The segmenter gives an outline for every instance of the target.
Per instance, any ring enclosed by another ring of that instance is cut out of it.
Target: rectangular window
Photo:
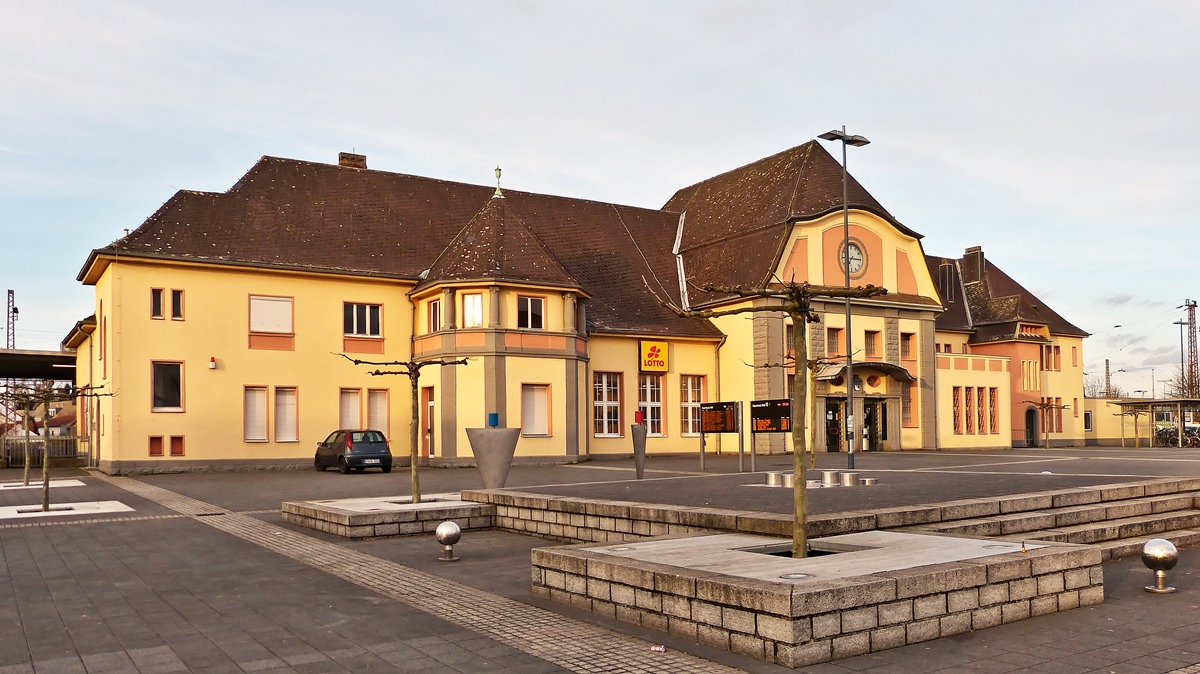
[[[701,428],[701,412],[700,407],[702,402],[704,377],[693,375],[680,375],[681,435],[688,436],[699,435]]]
[[[151,318],[161,319],[164,318],[163,307],[163,294],[164,290],[160,288],[151,288]]]
[[[1053,346],[1054,366],[1054,371],[1061,371],[1061,350],[1060,346]]]
[[[275,411],[274,438],[275,442],[298,442],[298,426],[297,389],[293,387],[275,387]]]
[[[1055,397],[1055,432],[1062,433],[1062,397]]]
[[[900,338],[900,354],[902,360],[910,360],[915,358],[915,351],[914,347],[915,341],[915,333],[901,333]]]
[[[1073,398],[1073,402],[1072,406],[1073,412],[1073,416],[1077,418],[1080,416],[1079,403],[1079,398]]]
[[[343,303],[344,336],[370,337],[381,337],[381,305],[352,303]]]
[[[462,326],[465,328],[473,328],[482,327],[483,323],[482,312],[482,295],[479,293],[469,293],[462,296],[463,309]]]
[[[826,333],[826,356],[836,356],[842,354],[841,343],[841,336],[842,330],[835,328],[827,328]]]
[[[618,437],[622,434],[621,417],[621,373],[594,372],[593,401],[594,435],[598,437]]]
[[[539,330],[545,330],[544,317],[544,298],[538,297],[519,296],[518,299],[518,328],[522,329]]]
[[[361,419],[361,391],[358,389],[341,389],[339,399],[339,422],[342,429],[353,430],[357,430],[362,428]]]
[[[176,362],[152,362],[153,393],[153,411],[183,411],[182,398],[182,363]]]
[[[171,290],[171,316],[173,320],[183,320],[183,290]]]
[[[164,455],[163,446],[163,436],[149,436],[148,451],[148,455],[152,457],[160,457]]]
[[[1092,413],[1089,411],[1085,411],[1083,416],[1084,422],[1084,428],[1085,432],[1090,432],[1093,430],[1092,425]]]
[[[442,330],[441,300],[430,300],[427,305],[427,329],[430,334]]]
[[[864,351],[866,356],[873,358],[878,356],[878,344],[880,333],[877,331],[865,331],[864,336]]]
[[[998,410],[999,410],[998,397],[998,388],[992,387],[988,389],[989,393],[989,404],[990,432],[993,434],[1000,434]]]
[[[268,441],[267,432],[268,404],[266,387],[245,387],[244,392],[244,442],[264,442]]]
[[[974,434],[975,430],[974,423],[974,387],[965,387],[965,407],[963,416],[965,420],[965,430],[966,434]]]
[[[953,424],[954,434],[959,435],[963,434],[962,413],[962,387],[955,386],[953,389]]]
[[[976,399],[977,429],[979,434],[986,434],[988,431],[987,421],[986,390],[983,386],[976,389]]]
[[[280,334],[293,334],[293,303],[291,298],[259,296],[250,296],[250,332],[257,333]]]
[[[170,449],[169,447],[170,456],[180,457],[185,455],[184,446],[184,436],[170,436]]]
[[[1071,348],[1071,358],[1072,364],[1073,368],[1078,366],[1078,360],[1077,347],[1073,346]]]
[[[549,413],[549,386],[540,384],[522,384],[522,436],[550,436]]]
[[[912,427],[916,425],[913,422],[913,391],[916,385],[915,381],[901,387],[901,418],[902,426],[907,427]]]
[[[662,392],[662,375],[654,374],[640,374],[639,379],[639,409],[645,416],[648,435],[659,436],[664,435],[664,430],[662,414],[663,405]]]
[[[368,390],[368,403],[367,407],[368,423],[368,429],[380,431],[386,435],[390,434],[389,421],[389,394],[387,390],[376,390]]]

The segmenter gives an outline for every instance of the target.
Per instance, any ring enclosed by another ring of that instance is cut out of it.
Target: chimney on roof
[[[338,165],[342,167],[361,169],[367,169],[366,156],[352,153],[339,152],[338,161]]]
[[[980,246],[974,246],[966,249],[963,259],[961,269],[964,284],[979,282],[983,280],[986,263],[983,251]]]

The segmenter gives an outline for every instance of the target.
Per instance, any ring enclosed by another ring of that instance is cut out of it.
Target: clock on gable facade
[[[856,240],[852,239],[849,243],[840,247],[839,254],[839,266],[844,270],[848,267],[851,277],[856,278],[862,276],[865,272],[867,264],[867,258],[865,250],[862,244]]]

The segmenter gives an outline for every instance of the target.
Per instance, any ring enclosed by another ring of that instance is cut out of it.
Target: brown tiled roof
[[[688,274],[697,285],[713,284],[761,286],[768,281],[787,239],[791,223],[819,218],[843,208],[842,166],[817,141],[809,142],[679,190],[664,206],[664,210],[686,213],[685,229],[681,244]],[[852,177],[848,175],[848,201],[851,208],[871,212],[909,236],[921,238],[919,234],[902,225]],[[699,301],[715,298],[695,294]]]
[[[393,173],[269,157],[264,157],[227,193],[178,192],[131,234],[92,253],[78,277],[82,281],[99,255],[115,255],[362,275],[418,281],[422,271],[431,267],[464,226],[489,205],[494,189],[486,187]],[[589,331],[716,337],[721,333],[707,321],[680,318],[657,303],[642,280],[647,279],[661,295],[679,301],[671,248],[678,220],[676,213],[506,190],[504,204],[565,274],[591,296],[587,309]],[[530,281],[546,281],[545,276],[557,274],[549,266]],[[466,266],[453,268],[447,257],[445,273],[462,273]]]
[[[936,318],[937,330],[974,332],[970,340],[972,343],[1017,339],[1019,322],[1046,325],[1051,334],[1084,337],[1089,334],[1069,322],[984,257],[984,272],[980,279],[963,280],[962,265],[967,264],[968,258],[958,259],[927,255],[926,262],[929,272],[942,291],[942,303],[946,310]],[[943,281],[939,273],[944,261],[951,265],[952,292],[947,292],[940,285]],[[1035,338],[1021,337],[1035,341],[1042,341]]]
[[[445,248],[431,267],[428,274],[418,287],[428,286],[440,281],[459,280],[495,280],[529,282],[578,288],[579,284],[508,206],[508,199],[494,196],[467,224]]]

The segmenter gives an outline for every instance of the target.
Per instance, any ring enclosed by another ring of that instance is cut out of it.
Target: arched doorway
[[[1027,447],[1034,447],[1038,445],[1038,413],[1036,408],[1030,407],[1025,411],[1025,443]]]

